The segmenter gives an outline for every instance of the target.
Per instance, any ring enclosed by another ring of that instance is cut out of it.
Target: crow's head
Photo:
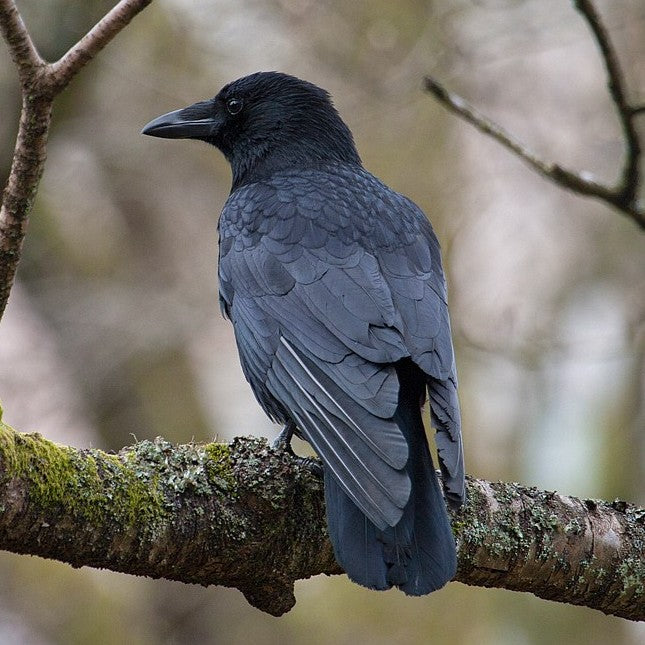
[[[219,148],[231,163],[234,187],[291,167],[301,168],[317,164],[335,162],[360,163],[350,130],[341,119],[332,104],[328,93],[317,86],[289,75],[276,72],[259,72],[227,84],[215,97],[163,115],[148,123],[142,130],[143,134],[165,138],[186,138],[203,140]]]

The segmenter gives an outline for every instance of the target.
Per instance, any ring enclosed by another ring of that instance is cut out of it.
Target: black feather
[[[351,579],[369,588],[385,590],[395,585],[409,595],[422,595],[438,589],[454,576],[456,569],[455,547],[449,521],[430,455],[421,417],[419,401],[423,394],[423,377],[410,360],[404,360],[396,366],[401,386],[401,393],[394,419],[406,438],[411,456],[405,469],[411,481],[411,493],[401,518],[396,525],[382,530],[362,514],[337,484],[335,479],[326,472],[325,487],[329,531],[336,557]]]

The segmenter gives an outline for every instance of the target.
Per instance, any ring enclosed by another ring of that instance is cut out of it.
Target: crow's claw
[[[303,457],[295,454],[291,445],[291,440],[296,430],[296,426],[294,422],[290,420],[286,424],[278,436],[273,442],[272,447],[274,450],[286,452],[297,464],[310,472],[317,477],[323,477],[323,467],[320,461],[314,457]]]

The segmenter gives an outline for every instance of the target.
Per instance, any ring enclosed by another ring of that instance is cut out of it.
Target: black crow
[[[142,133],[158,137],[198,139],[218,147],[232,166],[232,190],[219,218],[219,294],[222,311],[232,321],[243,371],[264,411],[274,420],[285,425],[286,444],[294,430],[309,442],[323,461],[328,528],[337,560],[353,581],[373,589],[399,588],[411,595],[423,595],[441,587],[456,574],[456,549],[445,505],[432,462],[421,414],[423,402],[429,400],[446,498],[454,507],[464,503],[465,487],[456,372],[439,244],[427,218],[414,203],[386,186],[363,168],[350,131],[335,110],[327,92],[310,83],[282,73],[261,72],[233,81],[212,98],[158,117],[146,125]]]

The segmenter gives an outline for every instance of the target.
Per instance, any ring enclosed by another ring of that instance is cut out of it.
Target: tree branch
[[[76,567],[87,566],[205,585],[216,584],[240,589],[251,604],[275,616],[288,611],[294,605],[293,582],[316,574],[341,574],[326,535],[322,482],[290,455],[270,449],[263,438],[237,438],[231,444],[185,445],[174,446],[161,439],[142,442],[114,454],[55,445],[38,435],[21,435],[0,423],[0,548],[60,560]],[[467,584],[527,591],[543,598],[587,606],[633,620],[645,620],[645,511],[623,502],[609,503],[575,498],[511,484],[468,479],[468,505],[452,516],[460,556],[456,580]]]
[[[557,163],[547,161],[542,159],[524,144],[520,142],[502,128],[484,116],[461,97],[449,91],[433,78],[425,77],[425,88],[441,103],[447,108],[521,158],[540,174],[566,188],[578,193],[596,197],[607,201],[613,198],[612,190],[593,180],[588,173],[584,175],[568,170]]]
[[[22,87],[27,89],[35,76],[35,72],[47,64],[39,55],[29,35],[22,19],[13,0],[0,0],[0,31],[8,47],[13,62],[17,67]]]
[[[626,144],[626,156],[621,185],[617,190],[620,194],[621,203],[626,207],[634,204],[639,181],[639,164],[641,148],[634,120],[635,112],[628,102],[624,79],[614,47],[598,13],[590,0],[576,0],[575,4],[576,8],[586,19],[597,43],[606,69],[608,80],[608,87],[620,119]]]
[[[0,208],[0,319],[4,312],[21,255],[22,246],[37,189],[44,167],[51,115],[52,101],[40,95],[25,93],[23,97],[22,108],[10,174],[3,192]]]
[[[0,0],[0,31],[9,48],[11,57],[18,70],[22,92],[22,109],[12,166],[2,197],[0,209],[0,319],[7,303],[19,261],[29,216],[44,167],[53,100],[67,86],[75,74],[142,10],[153,0],[122,0],[82,39],[56,63],[48,64],[39,56],[13,0]]]
[[[94,26],[91,30],[62,57],[50,66],[49,73],[51,79],[58,91],[68,85],[73,76],[98,53],[141,11],[150,4],[153,0],[121,0],[109,13]]]
[[[564,188],[585,196],[597,198],[616,208],[634,220],[641,228],[645,229],[645,207],[637,200],[637,191],[640,180],[640,159],[642,151],[634,119],[643,111],[643,106],[631,106],[627,99],[623,77],[610,37],[590,0],[575,0],[575,6],[587,20],[601,53],[607,73],[609,90],[620,119],[626,146],[626,158],[621,180],[617,186],[609,187],[598,182],[587,172],[577,172],[564,168],[561,164],[542,159],[498,125],[485,117],[459,96],[449,91],[436,79],[426,76],[425,87],[442,105],[518,156],[540,174]]]

